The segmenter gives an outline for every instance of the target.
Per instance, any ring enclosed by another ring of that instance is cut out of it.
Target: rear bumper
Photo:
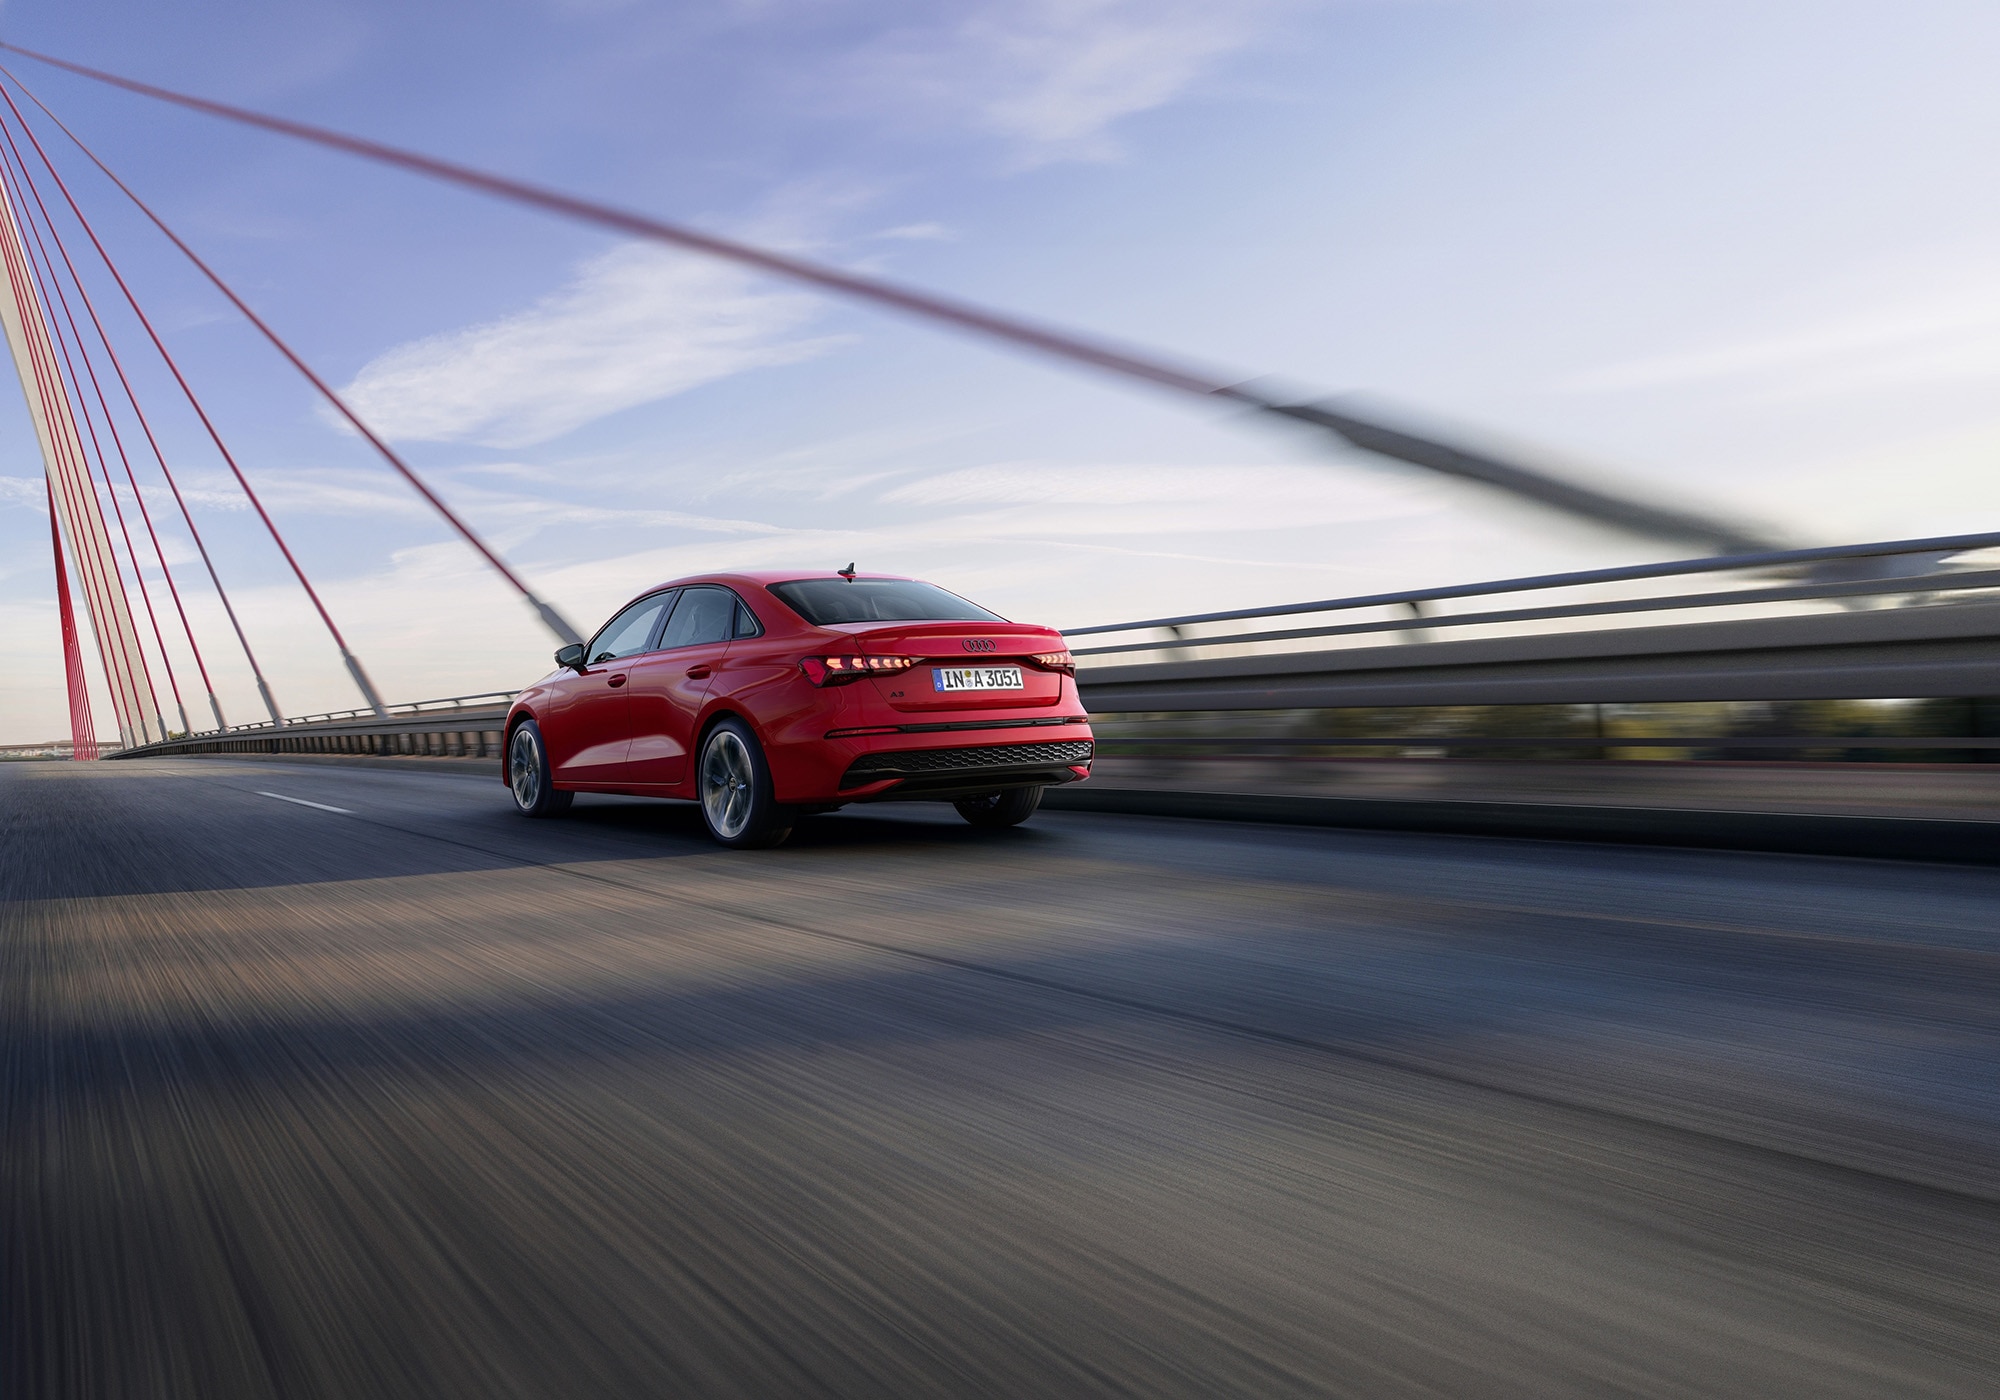
[[[839,797],[850,801],[935,800],[1028,786],[1049,786],[1078,781],[1087,776],[1094,753],[1094,742],[1086,737],[1041,742],[890,750],[867,754],[851,763],[839,782]]]

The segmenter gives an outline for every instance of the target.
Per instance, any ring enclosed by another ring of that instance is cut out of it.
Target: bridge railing
[[[1963,557],[2000,547],[2000,534],[1986,533],[1681,561],[1148,619],[1067,630],[1092,712],[1247,711],[1318,708],[2000,697],[2000,570]]]
[[[220,730],[197,731],[194,738],[273,731],[280,729],[329,724],[345,721],[371,721],[378,718],[371,709],[354,709],[285,718],[281,723],[267,720],[230,726]],[[441,711],[458,711],[470,708],[490,708],[493,704],[507,705],[518,691],[499,691],[386,706],[386,714],[392,718]]]
[[[1083,701],[1104,723],[1105,754],[1313,758],[1338,755],[1530,757],[1863,755],[1985,757],[2000,729],[1988,722],[2000,684],[2000,569],[1944,562],[2000,546],[2000,532],[1681,561],[1071,628]],[[123,754],[302,753],[497,757],[510,691],[395,705],[387,716],[349,710],[178,738]],[[1803,724],[1790,712],[1766,723],[1667,722],[1664,733],[1603,707],[1876,700],[1947,702],[1914,731],[1891,732],[1867,716]],[[1199,718],[1199,734],[1142,722],[1148,717]],[[1405,720],[1355,725],[1353,714],[1386,708]],[[1407,721],[1424,709],[1457,711],[1451,723]],[[1467,724],[1464,712],[1484,707],[1493,714]]]
[[[287,718],[282,725],[266,721],[176,737],[106,757],[147,757],[226,754],[281,754],[410,757],[498,758],[506,713],[515,692],[492,692],[389,706],[381,717],[368,709]]]
[[[1423,643],[1467,636],[1511,636],[1631,624],[1659,624],[1667,614],[1698,617],[1798,615],[1960,600],[2000,587],[2000,568],[1941,568],[1944,560],[2000,546],[2000,532],[1684,560],[1353,596],[1276,606],[1169,616],[1067,629],[1069,639],[1092,639],[1071,651],[1085,664],[1102,665],[1107,657],[1134,660],[1269,654],[1273,648],[1297,652],[1387,640]],[[1282,625],[1310,618],[1306,626]]]

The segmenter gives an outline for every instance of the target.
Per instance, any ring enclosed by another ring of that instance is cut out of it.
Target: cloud
[[[339,516],[376,520],[384,518],[431,519],[431,509],[386,469],[310,466],[253,468],[248,474],[260,500],[279,517],[282,529],[287,518]],[[216,469],[199,469],[180,473],[181,497],[199,513],[211,511],[241,513],[251,506],[233,476]],[[163,487],[147,487],[147,502],[159,522],[178,518]],[[131,511],[133,498],[129,485],[120,482],[116,488],[122,503]]]
[[[45,482],[41,476],[29,477],[0,476],[0,503],[18,504],[30,507],[39,512],[46,510],[47,490]]]
[[[1989,380],[2000,374],[2000,279],[1989,273],[1984,280],[1969,278],[1946,295],[1931,294],[1880,300],[1874,307],[1778,333],[1752,336],[1700,349],[1632,360],[1568,376],[1556,385],[1561,392],[1611,394],[1731,380],[1766,394],[1806,396],[1896,385]]]
[[[872,235],[876,239],[907,241],[950,241],[956,237],[946,225],[936,222],[920,222],[884,229]]]
[[[482,513],[496,521],[522,520],[538,529],[556,525],[607,525],[629,529],[672,530],[728,535],[764,533],[782,528],[760,520],[701,515],[668,510],[602,506],[524,499],[505,504],[489,504]]]
[[[1256,39],[1272,6],[1248,0],[1228,5],[1191,0],[1014,0],[988,5],[948,29],[899,33],[867,56],[871,86],[891,85],[933,104],[957,108],[974,124],[1019,143],[1030,164],[1059,159],[1104,160],[1119,154],[1108,129],[1124,118],[1165,105],[1185,92],[1219,59]]]
[[[521,312],[461,330],[435,335],[392,349],[366,365],[344,392],[360,414],[391,439],[474,442],[511,449],[547,441],[601,417],[751,369],[793,363],[822,353],[840,341],[835,338],[800,339],[793,334],[814,316],[818,303],[804,294],[766,289],[736,270],[642,244],[628,244],[586,263],[568,285]]]
[[[1298,524],[1301,514],[1343,520],[1366,519],[1428,507],[1428,498],[1410,482],[1355,478],[1312,465],[1248,465],[1058,464],[1029,462],[992,464],[955,470],[908,482],[884,493],[883,500],[906,505],[957,506],[1093,506],[1162,508],[1183,529],[1199,531],[1216,527],[1223,517],[1243,519],[1270,529]]]

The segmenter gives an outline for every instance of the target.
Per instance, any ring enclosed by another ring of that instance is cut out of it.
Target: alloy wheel
[[[540,795],[541,781],[540,757],[532,730],[523,728],[516,731],[509,749],[509,780],[517,805],[525,812],[534,808]]]
[[[700,796],[709,825],[716,835],[724,839],[733,839],[742,835],[749,823],[753,806],[755,774],[750,754],[742,738],[730,729],[719,729],[712,736],[703,753],[700,776]]]

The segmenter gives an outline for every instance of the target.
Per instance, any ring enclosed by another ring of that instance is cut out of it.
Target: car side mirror
[[[585,666],[585,647],[581,644],[570,644],[559,649],[553,654],[557,665],[581,672]]]

